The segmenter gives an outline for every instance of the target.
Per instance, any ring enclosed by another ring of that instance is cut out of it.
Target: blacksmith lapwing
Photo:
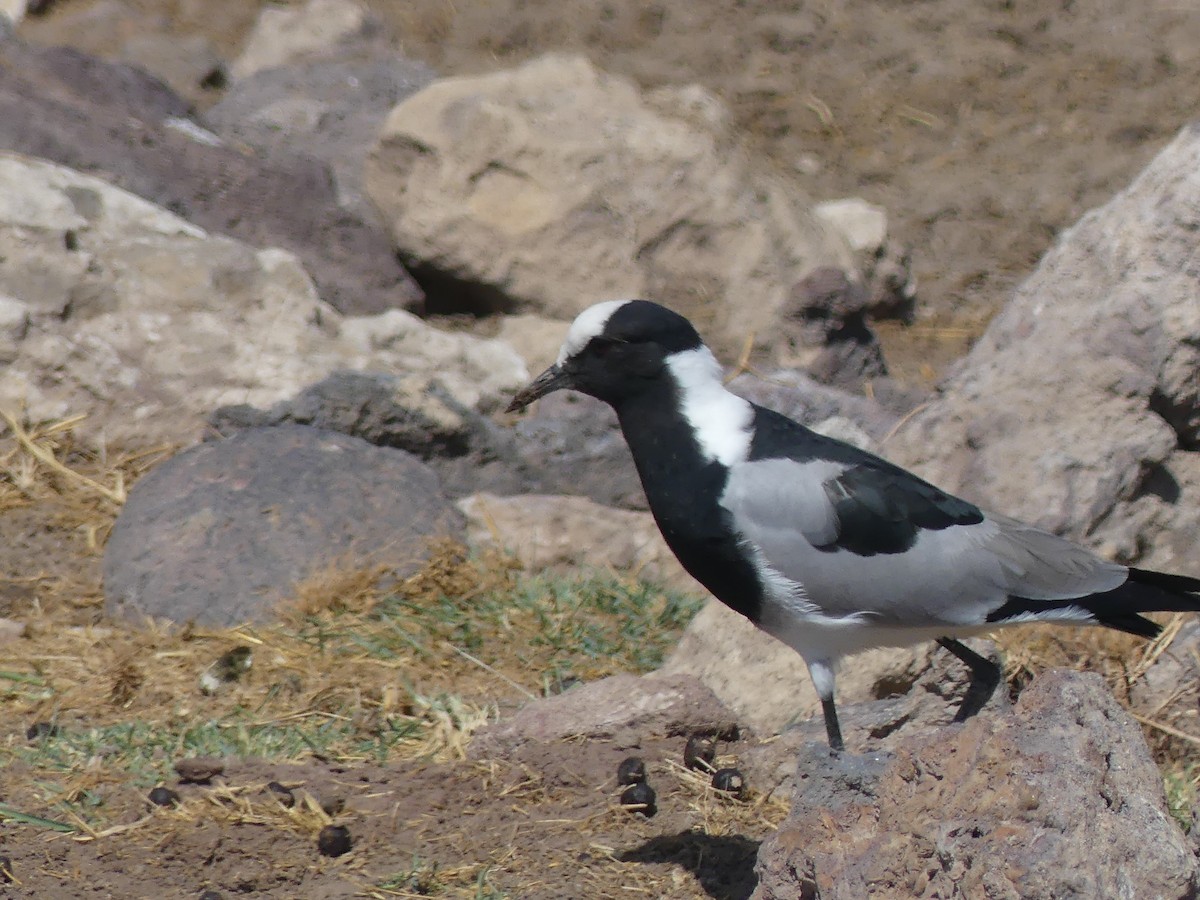
[[[602,302],[583,311],[571,326],[556,363],[516,395],[509,408],[512,412],[555,390],[570,388],[600,399],[615,409],[657,525],[684,567],[718,599],[794,649],[805,659],[821,702],[830,747],[843,749],[834,696],[836,666],[843,656],[868,648],[936,640],[970,667],[973,678],[955,720],[967,719],[985,704],[1001,678],[998,667],[955,639],[985,633],[1005,625],[1036,622],[1103,625],[1152,639],[1161,629],[1140,612],[1200,610],[1200,579],[1119,565],[1050,532],[983,510],[874,455],[822,435],[725,389],[719,364],[688,320],[663,306],[643,300]]]

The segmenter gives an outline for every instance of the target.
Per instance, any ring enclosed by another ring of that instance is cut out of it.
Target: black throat
[[[763,589],[755,569],[737,538],[727,512],[718,504],[729,476],[726,466],[704,457],[690,425],[681,413],[679,391],[673,378],[664,375],[645,391],[613,405],[636,465],[651,511],[666,541],[685,569],[723,603],[756,623],[760,621],[763,603]]]

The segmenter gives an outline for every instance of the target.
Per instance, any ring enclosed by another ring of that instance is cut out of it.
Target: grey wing
[[[861,481],[844,477],[853,467],[822,460],[804,461],[773,459],[743,463],[732,470],[721,502],[744,541],[757,550],[761,562],[792,585],[792,590],[823,617],[866,617],[880,624],[946,626],[979,624],[1012,596],[1049,600],[1064,600],[1115,587],[1125,580],[1127,571],[1060,537],[1004,517],[980,513],[959,523],[924,528],[915,521],[905,522],[915,537],[902,548],[871,553],[864,550],[861,539],[844,534],[847,523],[862,528],[863,510],[852,506],[849,515],[838,515],[847,508],[844,485]],[[904,490],[906,482],[886,470],[889,491]],[[910,482],[923,492],[930,487],[915,478]]]
[[[721,503],[731,514],[735,527],[747,538],[760,547],[776,547],[784,554],[792,543],[802,541],[812,547],[826,546],[837,539],[840,533],[840,522],[824,485],[846,470],[844,465],[821,460],[802,462],[786,459],[770,459],[739,464],[731,469]]]
[[[984,542],[984,548],[999,560],[1005,576],[1005,583],[1011,596],[1044,600],[1067,600],[1114,589],[1128,578],[1128,567],[1105,560],[1086,549],[1062,537],[1001,515],[989,514],[988,518],[997,525],[996,532]]]

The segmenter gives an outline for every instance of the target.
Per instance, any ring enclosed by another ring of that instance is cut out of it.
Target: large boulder
[[[190,105],[159,81],[130,66],[104,62],[71,49],[34,47],[0,34],[0,149],[43,158],[103,179],[164,207],[208,231],[231,236],[258,247],[282,247],[300,256],[324,299],[345,313],[373,313],[396,307],[417,308],[424,295],[398,260],[385,230],[374,219],[342,206],[329,166],[311,156],[278,148],[250,153],[246,146],[225,142],[190,119]]]
[[[1031,900],[1115,897],[1191,898],[1200,886],[1196,857],[1187,838],[1168,813],[1161,778],[1136,723],[1113,699],[1098,676],[1057,671],[1044,674],[1027,687],[1012,711],[979,715],[963,725],[907,734],[889,742],[889,753],[831,755],[824,746],[812,742],[799,756],[791,815],[759,849],[757,900],[856,900],[865,896],[1025,898]]]
[[[111,616],[125,618],[147,617],[224,626],[271,619],[281,601],[293,597],[296,585],[316,573],[385,565],[402,578],[420,566],[432,538],[462,536],[462,518],[442,495],[436,474],[405,451],[377,447],[357,438],[297,425],[246,430],[227,440],[206,442],[176,455],[136,482],[115,523],[104,556],[105,610]]]
[[[1091,543],[1121,559],[1142,557],[1179,513],[1192,522],[1181,501],[1181,485],[1171,473],[1191,469],[1200,439],[1200,285],[1195,264],[1200,185],[1200,125],[1187,127],[1126,190],[1067,230],[930,403],[905,422],[885,448],[892,459],[916,467],[944,487],[994,509]],[[1196,558],[1195,531],[1186,542]]]
[[[377,368],[399,374],[434,372],[454,400],[469,408],[494,408],[529,377],[517,355],[503,343],[439,331],[398,309],[375,316],[344,317],[321,300],[296,256],[278,249],[257,250],[233,239],[212,236],[165,210],[102,181],[44,161],[0,153],[0,351],[0,404],[42,421],[86,411],[91,430],[103,430],[112,441],[190,441],[212,409],[231,402],[269,406],[335,369]]]
[[[760,344],[772,343],[777,317],[793,285],[818,266],[834,266],[856,277],[852,252],[840,232],[811,214],[808,201],[792,186],[757,168],[739,147],[723,105],[699,87],[663,89],[643,94],[628,80],[600,72],[581,57],[548,56],[514,69],[480,76],[440,79],[399,105],[387,119],[367,166],[368,194],[385,215],[401,253],[432,294],[436,283],[458,291],[457,309],[526,309],[568,320],[595,301],[623,297],[652,297],[689,315],[723,350],[736,351],[751,336]]]

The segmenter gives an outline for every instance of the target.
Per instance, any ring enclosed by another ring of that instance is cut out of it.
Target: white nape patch
[[[706,458],[731,466],[748,459],[752,438],[753,408],[749,402],[727,390],[723,385],[721,367],[709,349],[703,345],[695,349],[674,353],[667,357],[666,363],[680,390],[683,414],[695,434],[701,452]]]
[[[578,315],[571,325],[557,358],[557,365],[561,366],[570,358],[578,353],[594,338],[602,334],[609,320],[616,310],[630,301],[626,300],[604,301],[591,306]]]

